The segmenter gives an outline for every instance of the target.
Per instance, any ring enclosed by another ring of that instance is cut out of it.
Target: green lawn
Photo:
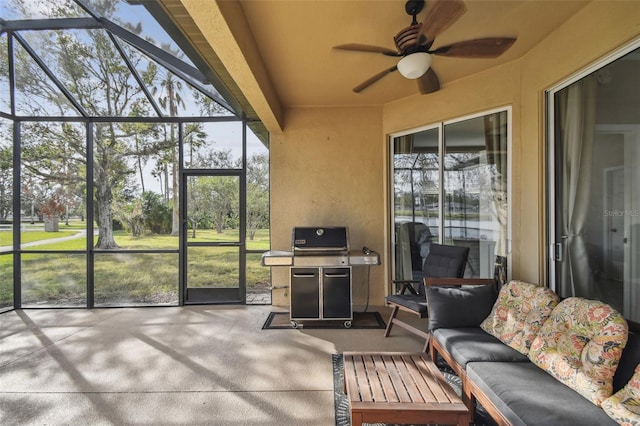
[[[94,260],[95,294],[96,305],[133,303],[142,304],[177,303],[179,264],[179,255],[175,253],[126,253],[127,249],[146,250],[176,250],[180,247],[178,236],[150,235],[136,238],[116,230],[114,238],[123,251],[116,253],[95,253]],[[86,305],[86,255],[82,252],[77,254],[52,254],[22,253],[22,278],[23,306],[35,304],[81,306]],[[239,248],[226,247],[189,247],[187,251],[188,283],[190,287],[236,287],[238,283]],[[0,307],[12,305],[13,255],[0,255]],[[270,269],[260,266],[260,254],[247,254],[247,287],[269,281]],[[212,230],[199,230],[196,238],[188,241],[225,242],[238,240],[238,230],[227,230],[221,235]],[[77,239],[46,244],[32,249],[86,251],[86,240],[84,236]],[[76,234],[76,230],[66,229],[58,232],[27,231],[21,234],[22,242],[43,240]],[[267,250],[269,246],[269,230],[260,230],[253,241],[247,241],[246,248],[252,250]]]

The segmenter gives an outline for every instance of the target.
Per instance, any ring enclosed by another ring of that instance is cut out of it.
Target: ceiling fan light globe
[[[408,79],[415,79],[419,78],[426,73],[430,66],[432,61],[432,58],[430,54],[425,52],[415,52],[404,57],[397,63],[397,68],[401,75]]]

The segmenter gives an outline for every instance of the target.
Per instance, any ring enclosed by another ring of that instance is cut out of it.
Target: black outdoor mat
[[[332,354],[334,394],[335,418],[335,422],[336,426],[351,426],[348,398],[344,392],[344,379],[343,358],[342,354]],[[447,381],[460,397],[462,386],[459,378],[440,357],[436,364]],[[482,407],[476,403],[474,422],[469,426],[495,426],[496,424]],[[366,423],[364,425],[377,426],[400,426],[392,424],[387,425],[379,423],[372,424]],[[437,425],[413,425],[416,426],[439,426]]]
[[[378,311],[370,312],[353,312],[353,317],[350,328],[355,329],[386,329],[386,324]],[[262,327],[262,329],[295,329],[291,324],[289,312],[271,312]],[[344,320],[310,320],[306,321],[297,321],[298,325],[297,329],[345,329]]]

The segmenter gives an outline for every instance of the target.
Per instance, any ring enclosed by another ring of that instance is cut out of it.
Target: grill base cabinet
[[[351,266],[346,267],[290,267],[290,318],[293,328],[297,327],[298,321],[311,320],[345,320],[345,328],[351,327],[352,315],[352,305],[351,301],[352,293]]]

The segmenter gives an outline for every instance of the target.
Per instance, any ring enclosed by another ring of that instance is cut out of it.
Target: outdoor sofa
[[[640,335],[629,332],[627,321],[610,306],[601,302],[574,297],[562,300],[550,289],[519,281],[513,281],[502,287],[497,295],[494,286],[454,287],[437,286],[437,280],[425,280],[431,334],[429,353],[435,361],[439,354],[461,378],[463,398],[470,410],[478,401],[499,425],[526,425],[555,426],[567,425],[596,426],[621,424],[625,425],[640,424]]]

